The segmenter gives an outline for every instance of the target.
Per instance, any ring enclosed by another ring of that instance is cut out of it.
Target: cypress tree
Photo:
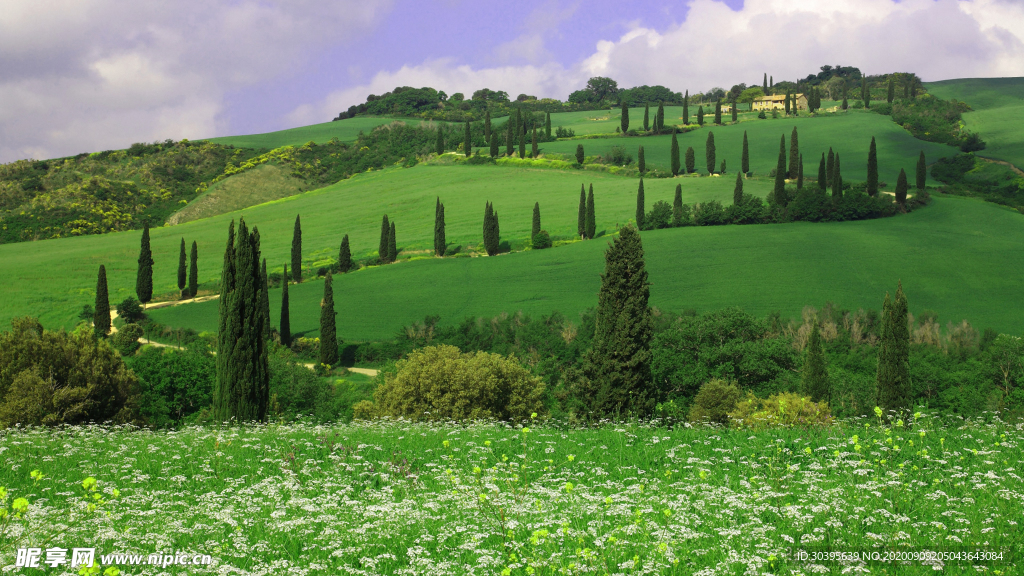
[[[334,304],[332,281],[332,276],[329,272],[325,277],[323,298],[321,304],[320,327],[320,363],[332,366],[337,363],[338,345],[336,326],[336,314]]]
[[[825,191],[828,183],[827,176],[826,162],[824,153],[823,153],[820,161],[818,174],[817,181],[818,186],[821,191]]]
[[[834,171],[835,155],[831,147],[830,147],[827,158],[826,169],[826,175],[828,184],[830,187],[834,177]]]
[[[664,104],[660,102],[656,113],[655,120],[655,131],[660,134],[664,128]]]
[[[785,187],[786,167],[786,156],[785,138],[783,134],[780,143],[780,149],[777,164],[773,194],[777,204],[784,207],[788,204]]]
[[[151,301],[153,289],[152,277],[154,261],[151,253],[149,226],[145,223],[141,240],[140,253],[138,260],[137,278],[136,285],[136,293],[139,301],[145,304]]]
[[[584,149],[582,144],[578,144],[577,147],[575,156],[578,166],[582,166],[584,162],[585,158],[584,153]]]
[[[785,115],[790,115],[791,109],[790,98],[790,94],[788,91],[785,95],[784,103],[784,107]]]
[[[904,207],[906,200],[909,186],[907,177],[905,170],[901,169],[897,182],[895,190],[895,201],[902,207]]]
[[[916,168],[916,188],[919,190],[924,190],[926,186],[927,172],[927,168],[925,156],[922,149]]]
[[[345,234],[340,244],[338,262],[338,273],[346,273],[352,269],[352,262],[349,235]]]
[[[831,387],[817,321],[815,321],[810,335],[801,376],[803,394],[809,396],[813,402],[831,402]]]
[[[589,239],[593,239],[596,234],[596,221],[594,195],[592,183],[589,189],[587,203],[585,230],[586,236]]]
[[[531,241],[541,230],[541,220],[540,215],[539,202],[535,202],[535,205],[533,209],[533,213],[531,235]]]
[[[383,217],[382,222],[380,238],[378,250],[378,256],[381,263],[387,263],[389,251],[389,239],[391,227],[386,213]]]
[[[302,238],[300,216],[297,214],[294,226],[291,250],[291,262],[293,279],[296,283],[300,283],[302,279],[301,260],[302,262]]]
[[[843,184],[841,175],[840,158],[837,153],[835,156],[835,162],[833,171],[832,194],[834,199],[839,200],[843,195]]]
[[[747,133],[745,130],[744,132],[742,150],[741,167],[742,173],[747,174],[750,172],[749,157],[749,151]]]
[[[186,296],[185,288],[187,284],[187,259],[185,242],[184,238],[181,238],[179,260],[177,274],[177,281],[180,294],[183,300]]]
[[[491,157],[494,158],[499,155],[499,149],[498,138],[492,132],[492,136],[489,141],[489,152]]]
[[[228,297],[234,286],[234,233],[235,227],[233,219],[229,225],[228,236],[222,267],[221,290],[221,297],[218,301],[219,317],[218,338],[218,350],[222,345],[221,335],[227,335],[228,327],[228,321],[230,318],[230,304]],[[218,378],[220,377],[221,371],[220,361],[218,359]],[[287,277],[283,280],[287,283]]]
[[[397,256],[396,229],[396,223],[392,220],[390,223],[390,228],[388,242],[388,257],[387,259],[388,263],[395,263]]]
[[[683,106],[683,117],[682,117],[684,126],[689,124],[688,103],[689,98],[688,95],[688,89],[684,97]]]
[[[797,189],[802,191],[804,184],[804,168],[802,160],[802,154],[800,154],[798,162],[797,188]]]
[[[645,103],[645,106],[643,122],[643,129],[646,133],[650,128],[649,123],[649,103]]]
[[[505,152],[506,156],[512,156],[514,149],[513,131],[515,127],[514,116],[510,116],[506,124],[506,150]]]
[[[645,203],[643,177],[640,177],[637,195],[635,218],[638,230],[645,230]]]
[[[465,124],[464,143],[464,150],[466,157],[470,157],[472,154],[472,143],[470,122],[467,120]]]
[[[645,160],[644,147],[640,145],[638,152],[638,169],[641,175],[646,171],[646,165]]]
[[[606,265],[598,298],[593,345],[585,357],[583,372],[590,389],[579,396],[585,398],[591,413],[601,417],[648,416],[653,411],[657,398],[651,372],[652,353],[649,346],[653,335],[653,318],[649,303],[649,285],[640,235],[633,226],[625,226],[606,252]]]
[[[485,140],[489,145],[491,142],[492,127],[491,124],[491,117],[489,109],[485,111],[484,128],[484,132]]]
[[[551,121],[551,116],[550,112],[546,112],[545,128],[546,138],[551,138],[552,134]]]
[[[770,76],[769,79],[769,89],[771,89],[773,90],[774,85],[773,76]]]
[[[673,202],[673,219],[672,223],[673,227],[678,227],[682,226],[682,203],[681,184],[677,184]]]
[[[703,127],[704,123],[704,113],[703,106],[699,104],[697,115],[697,122],[700,127]]]
[[[532,138],[531,157],[536,159],[539,155],[538,140],[537,132],[536,128],[533,128],[532,133]]]
[[[685,165],[686,173],[695,173],[695,155],[694,151],[692,147],[688,147],[685,153]]]
[[[788,173],[790,179],[796,179],[798,176],[800,155],[797,129],[794,125],[791,135],[789,154],[789,169]]]
[[[887,102],[891,105],[895,98],[895,89],[893,77],[890,75],[888,83],[887,92]]]
[[[485,208],[483,236],[485,250],[488,256],[496,255],[498,250],[499,238],[497,228],[497,219],[491,203],[487,202]]]
[[[738,121],[738,101],[734,98],[731,103],[731,108],[732,122],[734,123]]]
[[[93,322],[95,334],[100,337],[104,337],[110,332],[111,326],[111,317],[108,293],[108,287],[105,269],[105,266],[101,264],[98,269],[98,273],[94,311]]]
[[[279,332],[280,336],[281,344],[285,346],[290,346],[291,342],[290,325],[290,318],[288,288],[288,269],[286,264],[283,272],[280,324]]]
[[[266,341],[270,339],[270,316],[268,279],[266,267],[266,259],[264,258],[261,264],[259,289],[260,291],[260,305],[263,316],[263,340]]]
[[[581,185],[581,189],[578,213],[578,227],[577,232],[581,239],[586,239],[586,221],[587,207],[585,187],[582,183]]]
[[[721,99],[717,99],[715,103],[714,120],[715,125],[722,125],[722,118]]]
[[[525,158],[525,134],[520,133],[519,138],[519,155],[520,159]]]
[[[673,176],[680,174],[680,163],[679,146],[675,130],[673,130],[671,142],[671,149],[670,153],[671,165],[671,169]]]
[[[769,95],[769,90],[767,74],[765,71],[764,75],[763,84],[763,92],[766,96]]]
[[[435,151],[438,156],[442,155],[444,152],[444,144],[443,131],[442,126],[438,123],[436,138],[435,147]]]
[[[911,380],[909,366],[909,337],[907,300],[899,283],[895,297],[892,301],[887,293],[883,304],[882,331],[878,349],[878,363],[876,377],[876,387],[877,391],[876,404],[887,414],[891,411],[899,413],[909,410],[911,406]]]
[[[444,210],[444,206],[437,197],[435,212],[434,235],[434,248],[435,256],[443,257],[446,251],[446,236]]]
[[[628,103],[624,99],[621,103],[621,108],[620,123],[621,131],[624,135],[626,133],[629,127],[629,114]]]
[[[198,250],[196,241],[193,241],[190,254],[189,281],[189,294],[192,298],[196,297],[198,290]]]
[[[870,93],[868,85],[866,78],[862,78],[861,87],[861,100],[863,101],[865,108],[870,108]]]
[[[868,163],[867,170],[866,190],[867,194],[872,197],[876,196],[878,193],[879,182],[878,173],[877,154],[875,137],[872,137],[869,147]]]
[[[716,161],[716,150],[713,132],[709,132],[706,142],[706,166],[710,175],[714,174]]]
[[[734,189],[733,200],[734,205],[738,206],[742,204],[743,196],[743,184],[742,173],[737,173],[737,177],[736,182]]]
[[[843,97],[841,106],[843,110],[847,110],[849,106],[848,103],[848,85],[844,80],[842,84],[842,89]]]

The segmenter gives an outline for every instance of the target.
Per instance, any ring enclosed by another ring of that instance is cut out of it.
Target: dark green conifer
[[[514,151],[514,137],[515,121],[514,116],[511,115],[506,123],[506,150],[505,152],[506,156],[511,157]]]
[[[138,298],[141,303],[145,304],[152,300],[153,284],[152,279],[154,262],[150,245],[150,240],[149,225],[145,223],[141,240],[140,253],[138,260],[138,264],[136,286],[136,293]]]
[[[575,157],[578,166],[582,166],[584,162],[585,158],[584,153],[584,149],[582,144],[578,144],[577,147]]]
[[[260,293],[260,306],[264,317],[263,322],[263,337],[264,341],[270,340],[270,316],[268,279],[266,267],[266,259],[264,258],[261,263],[260,276],[260,283],[259,287]]]
[[[489,109],[485,111],[484,128],[484,132],[485,140],[490,146],[491,140],[492,130],[490,110]]]
[[[804,168],[802,160],[802,154],[800,154],[798,162],[797,189],[802,191],[804,184]]]
[[[645,106],[643,122],[643,129],[646,133],[650,128],[649,123],[649,103],[645,103]]]
[[[785,189],[786,167],[786,153],[785,138],[783,134],[780,143],[780,149],[777,163],[773,193],[776,203],[783,207],[787,206],[788,200]]]
[[[682,118],[684,126],[689,124],[688,104],[689,98],[687,89],[683,102],[683,114]]]
[[[386,213],[383,217],[382,222],[380,238],[378,250],[378,256],[381,263],[387,263],[389,251],[389,239],[391,227]]]
[[[498,243],[494,237],[494,215],[493,208],[490,202],[486,202],[483,224],[483,243],[485,251],[489,257],[497,254],[497,245]]]
[[[655,118],[655,131],[660,134],[664,129],[664,104],[660,101]]]
[[[489,141],[489,153],[492,159],[499,155],[499,139],[496,135],[492,133],[492,136]]]
[[[390,220],[390,228],[388,242],[388,252],[387,263],[394,263],[397,258],[396,224],[394,220]]]
[[[861,100],[863,101],[865,108],[870,108],[870,97],[868,83],[866,78],[862,78],[861,83]]]
[[[695,155],[694,151],[692,147],[688,147],[685,153],[685,165],[686,173],[690,174],[695,172]]]
[[[638,159],[637,163],[638,169],[641,175],[646,171],[646,165],[645,160],[644,147],[640,145],[638,152]]]
[[[537,132],[536,128],[532,128],[532,135],[531,158],[537,158],[539,155],[538,139]]]
[[[810,397],[813,402],[831,402],[831,387],[818,324],[815,319],[809,338],[801,377],[803,394]]]
[[[825,191],[828,184],[826,162],[824,153],[822,153],[821,161],[820,161],[818,174],[817,181],[818,186],[821,191]]]
[[[645,230],[645,203],[643,177],[641,177],[639,181],[636,204],[635,221],[639,230]]]
[[[651,414],[658,399],[651,372],[652,353],[649,346],[653,335],[653,318],[649,303],[649,285],[641,239],[637,229],[627,225],[606,251],[606,267],[603,275],[596,314],[594,339],[590,350],[585,357],[583,371],[588,389],[577,396],[584,399],[590,412],[599,417],[623,418],[629,416],[644,418]]]
[[[919,190],[924,190],[926,186],[927,172],[927,166],[925,156],[922,149],[916,168],[916,188]]]
[[[302,281],[302,272],[301,268],[302,256],[302,234],[301,229],[300,216],[297,214],[294,226],[291,250],[291,261],[293,280],[298,283]]]
[[[840,158],[838,154],[836,154],[833,172],[832,193],[833,199],[837,200],[843,197],[843,183],[841,175]]]
[[[234,240],[235,236],[234,232],[235,228],[234,219],[229,223],[228,238],[222,266],[221,291],[221,299],[218,300],[219,317],[218,338],[218,346],[220,346],[220,334],[226,334],[228,322],[230,318],[230,304],[226,296],[233,290],[234,282]],[[218,375],[220,369],[218,362]],[[287,281],[286,277],[283,281]]]
[[[464,150],[466,157],[470,157],[472,154],[472,143],[470,122],[467,120],[465,124],[464,137]]]
[[[763,81],[763,89],[762,87],[763,92],[766,96],[769,95],[769,90],[767,73],[765,71]]]
[[[342,240],[339,248],[338,267],[338,273],[344,274],[351,270],[353,266],[351,255],[350,243],[348,234],[345,234]]]
[[[582,240],[586,238],[586,221],[587,207],[585,185],[581,183],[581,189],[578,213],[578,234]]]
[[[897,182],[895,190],[895,200],[901,207],[905,206],[908,190],[909,189],[907,176],[905,170],[901,169]]]
[[[281,305],[280,324],[279,333],[282,346],[291,346],[290,319],[289,301],[288,290],[288,268],[285,264],[282,279],[282,290]]]
[[[722,113],[721,100],[720,98],[715,101],[714,118],[714,122],[717,126],[722,124]]]
[[[892,75],[890,75],[888,83],[887,92],[887,102],[891,105],[895,98],[895,92],[894,79]]]
[[[521,159],[526,157],[525,154],[525,134],[520,133],[519,138],[519,156]]]
[[[791,96],[789,92],[785,93],[784,106],[784,110],[786,116],[790,115],[791,111]]]
[[[591,184],[588,192],[585,229],[586,237],[589,239],[593,239],[596,234],[596,220],[594,196],[593,185]]]
[[[877,395],[876,404],[888,417],[891,412],[896,412],[897,417],[911,408],[912,390],[909,362],[909,336],[907,300],[899,283],[895,298],[891,301],[887,292],[883,306],[881,335],[878,348],[878,364],[876,376],[876,385]]]
[[[847,110],[849,106],[848,101],[848,87],[847,83],[843,80],[842,87],[842,91],[843,97],[841,107],[843,110]]]
[[[709,132],[706,142],[706,168],[708,169],[709,175],[714,174],[716,161],[716,149],[713,132]]]
[[[703,106],[699,104],[697,115],[697,122],[700,127],[703,127],[704,123],[704,113]]]
[[[869,147],[868,163],[867,168],[866,192],[869,196],[873,197],[877,195],[879,190],[879,182],[876,143],[875,137],[872,137]]]
[[[435,149],[436,154],[439,156],[443,154],[445,149],[444,145],[443,128],[440,122],[437,127],[437,132],[436,136]]]
[[[830,147],[827,158],[826,169],[826,175],[828,184],[830,187],[834,177],[834,171],[835,155],[831,147]]]
[[[190,253],[189,280],[189,288],[188,288],[190,297],[195,298],[198,291],[198,253],[197,242],[193,240]]]
[[[799,167],[799,160],[800,156],[797,129],[794,125],[791,136],[789,151],[789,166],[788,175],[789,179],[795,179],[798,177]]]
[[[733,200],[734,205],[738,205],[742,204],[743,198],[743,178],[742,173],[737,173],[737,177],[736,182],[734,189]]]
[[[552,134],[551,121],[551,117],[550,112],[546,112],[545,128],[546,138],[551,138]]]
[[[541,230],[541,219],[540,215],[539,202],[535,202],[535,207],[534,205],[533,212],[531,234],[531,239],[535,237]]]
[[[336,315],[333,295],[332,276],[329,272],[325,277],[323,298],[321,304],[319,347],[320,355],[319,360],[321,364],[332,366],[337,363],[338,345],[336,326]]]
[[[104,337],[110,332],[111,326],[111,317],[108,293],[108,287],[105,269],[105,266],[101,264],[98,269],[98,273],[95,302],[93,319],[94,331],[97,336]]]
[[[620,122],[621,131],[624,135],[626,133],[629,127],[629,111],[628,104],[624,99],[621,103],[621,107]]]
[[[673,202],[673,214],[672,227],[678,227],[682,226],[682,195],[681,184],[677,184]]]
[[[742,150],[741,165],[741,170],[743,174],[747,174],[750,172],[748,140],[746,131],[744,131]]]
[[[435,256],[443,257],[445,253],[447,244],[446,237],[444,207],[438,196],[435,208],[434,241],[434,250]]]
[[[673,176],[680,174],[680,154],[676,131],[673,130],[671,142],[671,149],[670,153],[671,169]]]
[[[187,283],[187,259],[185,242],[184,238],[181,238],[179,260],[177,274],[177,281],[182,300],[188,296],[185,290]]]
[[[732,118],[731,119],[733,123],[738,122],[738,101],[734,98],[730,104]]]

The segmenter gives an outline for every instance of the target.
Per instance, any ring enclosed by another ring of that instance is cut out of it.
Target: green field
[[[882,427],[875,421],[852,421],[821,429],[744,430],[681,426],[672,429],[627,423],[578,429],[527,422],[528,429],[512,425],[419,425],[400,422],[344,425],[276,425],[188,428],[168,432],[100,427],[13,429],[4,434],[4,459],[15,464],[0,468],[0,482],[11,498],[27,500],[25,518],[9,517],[0,527],[3,565],[13,566],[16,547],[95,547],[100,572],[115,564],[124,575],[160,572],[105,557],[109,554],[208,554],[212,563],[169,572],[195,574],[417,574],[535,576],[598,574],[730,575],[757,574],[785,575],[866,573],[905,576],[935,574],[933,566],[920,562],[812,562],[795,560],[793,552],[867,552],[971,550],[1003,555],[994,561],[946,560],[941,574],[1016,574],[1022,562],[1022,430],[999,422],[949,421],[923,414],[909,426]],[[11,541],[27,527],[30,534],[16,545]],[[86,512],[86,502],[99,504],[95,512]]]
[[[735,305],[757,315],[779,310],[787,317],[799,317],[803,305],[821,306],[828,300],[846,309],[880,309],[885,292],[894,292],[897,280],[902,280],[913,313],[936,311],[942,323],[967,319],[979,329],[989,327],[1016,335],[1024,326],[1024,309],[1018,304],[1024,280],[1024,216],[980,201],[958,198],[936,198],[932,206],[896,218],[846,223],[700,227],[643,232],[645,252],[650,274],[652,305],[668,311],[713,310]],[[598,239],[551,249],[483,258],[426,259],[361,271],[335,278],[334,290],[339,338],[353,341],[391,338],[401,327],[432,313],[449,323],[470,316],[490,316],[519,310],[534,315],[559,311],[570,318],[595,305],[606,241]],[[309,336],[317,334],[322,281],[310,281],[290,288],[291,330]],[[210,302],[153,310],[152,317],[163,324],[205,331],[216,330],[217,303]],[[278,323],[280,290],[271,290],[271,322]]]
[[[988,146],[977,155],[1007,161],[1024,170],[1024,139],[1020,130],[1024,123],[1024,78],[979,78],[975,79],[961,79],[930,83],[926,85],[929,92],[940,98],[961,100],[971,105],[974,111],[962,115],[968,129],[979,133]]]
[[[369,132],[375,127],[395,121],[394,118],[357,117],[334,122],[330,122],[260,134],[207,138],[211,142],[228,146],[272,149],[288,145],[298,146],[311,141],[318,143],[327,142],[336,137],[342,141],[354,141],[360,132]],[[420,120],[402,119],[404,123],[418,123]]]

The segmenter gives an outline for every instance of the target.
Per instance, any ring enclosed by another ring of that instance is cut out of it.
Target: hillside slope
[[[940,98],[949,99],[954,98],[968,103],[974,110],[963,115],[964,122],[971,131],[979,132],[988,147],[977,155],[1011,162],[1019,169],[1024,169],[1024,77],[994,78],[960,79],[930,83],[926,85],[929,91]]]
[[[321,145],[336,137],[343,142],[355,141],[360,132],[368,132],[376,127],[394,122],[394,118],[357,117],[349,119],[258,134],[207,138],[210,142],[226,146],[262,149],[273,149],[288,145],[299,146],[311,141]],[[418,124],[421,120],[411,119],[402,119],[402,121],[411,124]]]

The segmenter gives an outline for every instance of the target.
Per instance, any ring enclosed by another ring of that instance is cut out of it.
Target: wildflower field
[[[701,427],[613,424],[574,430],[551,423],[440,425],[382,422],[346,425],[278,424],[153,431],[98,426],[55,429],[12,429],[0,433],[1,562],[3,573],[75,574],[70,568],[15,568],[15,549],[95,546],[98,553],[184,553],[212,555],[210,567],[117,567],[121,574],[531,574],[932,574],[1017,574],[1024,542],[1023,425],[992,420],[967,420],[920,416],[888,425],[872,417],[821,429],[739,430]],[[792,557],[799,551],[1002,551],[1003,560],[926,562],[798,561]]]

